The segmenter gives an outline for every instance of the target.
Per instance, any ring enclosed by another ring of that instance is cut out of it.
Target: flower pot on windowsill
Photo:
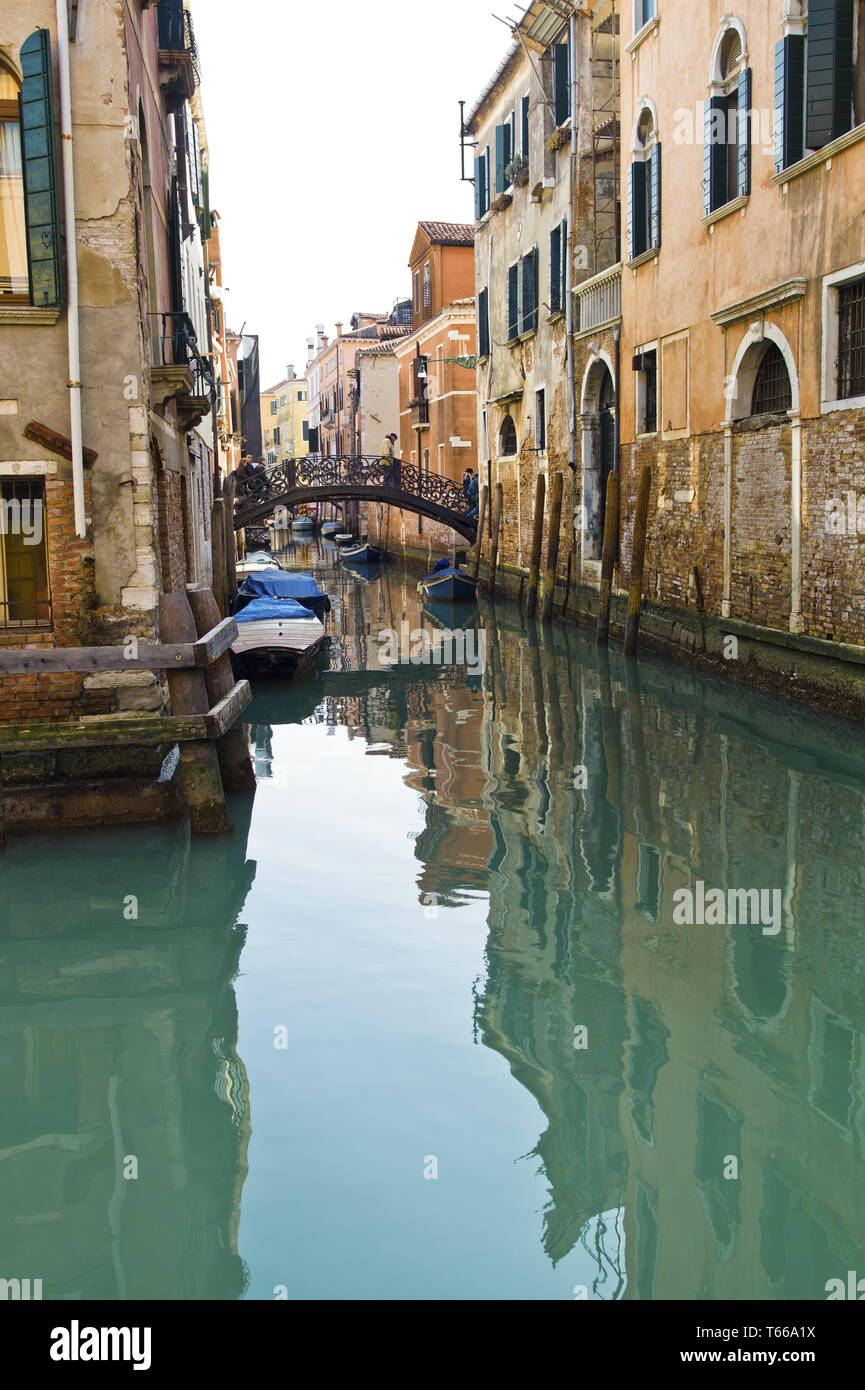
[[[510,206],[513,200],[511,194],[503,192],[497,195],[491,204],[491,210],[495,212],[499,212],[503,211]]]
[[[508,164],[505,170],[505,177],[508,183],[515,187],[523,187],[527,185],[529,178],[529,160],[524,156],[518,155]]]

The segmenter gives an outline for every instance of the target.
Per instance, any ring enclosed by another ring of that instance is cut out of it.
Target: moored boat
[[[340,531],[341,523],[336,521],[329,521],[322,524],[321,529],[322,536],[326,538],[334,538]]]
[[[361,544],[344,548],[341,553],[341,557],[344,562],[361,565],[366,565],[379,563],[382,557],[382,552],[367,542]]]
[[[255,599],[236,615],[238,636],[231,648],[233,663],[238,674],[253,677],[268,674],[292,677],[311,666],[325,639],[325,629],[320,620],[307,608],[294,599],[276,599],[266,596]]]
[[[311,517],[306,515],[293,518],[291,525],[292,530],[298,532],[312,532],[315,528],[315,520]]]
[[[353,534],[344,532],[337,532],[334,537],[334,539],[338,545],[342,546],[351,545],[356,543],[356,539]]]
[[[319,588],[313,574],[265,568],[248,576],[238,591],[234,607],[235,617],[256,600],[264,598],[275,600],[295,600],[321,620],[330,609],[331,605],[327,592]]]
[[[418,592],[433,600],[453,603],[472,601],[476,598],[477,581],[451,565],[447,559],[441,559],[431,572],[418,583]]]
[[[254,551],[236,562],[236,573],[240,579],[266,569],[282,570],[278,560],[269,553],[264,551]]]

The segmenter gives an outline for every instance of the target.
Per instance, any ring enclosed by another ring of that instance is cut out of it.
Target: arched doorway
[[[587,368],[583,383],[580,420],[582,447],[582,551],[584,565],[588,562],[589,573],[598,568],[601,557],[605,511],[606,488],[610,472],[617,466],[616,449],[616,386],[611,363],[605,354],[594,357]]]

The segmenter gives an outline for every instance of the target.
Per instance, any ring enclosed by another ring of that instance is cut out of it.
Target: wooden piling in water
[[[499,540],[503,509],[503,484],[499,481],[496,485],[495,500],[492,519],[492,536],[490,558],[490,596],[493,597],[495,592],[495,577],[497,564]]]
[[[526,615],[531,618],[535,615],[540,574],[546,483],[545,475],[541,473],[536,480],[532,543],[526,607]]]
[[[548,548],[541,617],[542,623],[549,623],[552,617],[560,542],[560,533],[564,478],[562,472],[556,472],[553,476],[551,487]]]
[[[625,635],[624,649],[625,655],[633,655],[637,648],[642,597],[642,589],[649,504],[651,485],[651,466],[643,465],[638,490],[633,532],[629,604]]]
[[[252,792],[257,787],[247,739],[242,721],[237,721],[216,744],[223,785],[228,790],[238,792]],[[209,706],[213,709],[231,691],[235,683],[229,654],[226,652],[205,668],[204,674]],[[219,624],[220,617],[215,597],[209,589],[191,590],[188,595],[198,637],[204,636]]]
[[[224,563],[227,579],[226,585],[228,602],[225,612],[227,615],[231,603],[236,596],[238,588],[236,567],[237,559],[234,525],[234,516],[236,497],[236,478],[230,474],[225,480],[223,486],[223,507],[225,559]]]
[[[481,493],[478,522],[477,538],[475,547],[473,577],[477,581],[480,566],[483,544],[483,531],[488,505],[488,486],[484,483]]]
[[[193,832],[203,834],[223,833],[232,830],[227,813],[217,751],[211,742],[192,741],[180,743],[180,768],[185,799]],[[186,592],[163,594],[159,606],[159,630],[161,643],[194,643],[199,635]],[[166,672],[173,715],[205,714],[209,706],[204,674],[202,670],[186,669]]]
[[[596,634],[597,645],[607,645],[609,640],[609,627],[612,586],[612,579],[618,545],[620,477],[619,470],[615,469],[608,475],[605,505],[605,520],[603,540],[600,590]]]

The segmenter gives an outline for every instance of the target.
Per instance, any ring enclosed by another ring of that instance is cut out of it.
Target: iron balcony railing
[[[189,53],[197,84],[200,80],[199,59],[191,16],[188,10],[183,8],[182,0],[159,0],[157,11],[158,43],[160,51]]]
[[[186,366],[193,372],[194,386],[191,394],[200,397],[209,396],[213,403],[217,398],[217,388],[211,364],[200,352],[194,327],[188,314],[184,311],[166,311],[158,313],[161,323],[161,366],[180,365]]]

